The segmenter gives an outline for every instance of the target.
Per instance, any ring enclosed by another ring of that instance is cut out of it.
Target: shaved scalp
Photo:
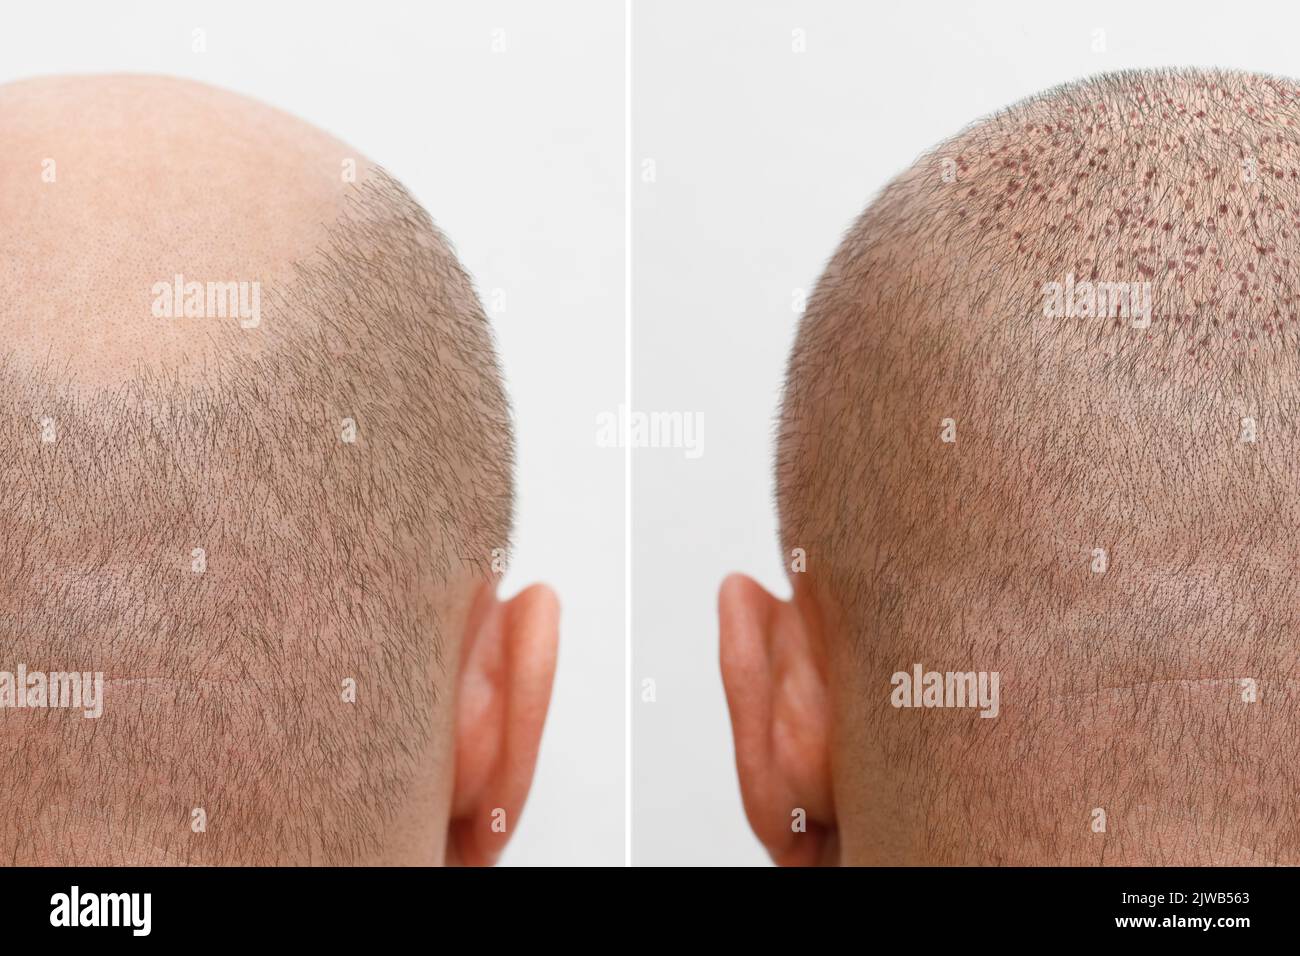
[[[1290,80],[1215,71],[1113,74],[1050,91],[978,123],[923,157],[881,194],[851,228],[813,294],[790,361],[780,427],[777,475],[783,546],[807,551],[807,574],[795,576],[824,612],[848,783],[837,782],[837,808],[851,817],[875,811],[890,822],[877,844],[913,862],[1094,863],[1300,862],[1300,742],[1296,728],[1300,597],[1293,570],[1300,494],[1300,89]],[[981,720],[970,710],[892,708],[890,675],[918,663],[928,670],[1001,672],[1001,715]],[[1061,315],[1047,290],[1084,282],[1149,289],[1149,320],[1098,305]]]
[[[0,756],[5,792],[0,848],[2,862],[352,863],[378,859],[411,797],[418,768],[449,718],[446,700],[465,583],[487,578],[493,550],[507,547],[512,515],[512,442],[509,415],[486,318],[450,247],[415,200],[381,169],[362,169],[310,250],[264,288],[260,328],[243,331],[233,319],[151,318],[144,286],[138,321],[214,337],[200,368],[144,358],[106,382],[65,357],[10,357],[0,364],[0,625],[1,668],[105,672],[104,717],[91,720],[56,710],[5,710]],[[19,311],[41,292],[28,288],[0,308]],[[257,348],[223,348],[240,335],[261,337]],[[206,832],[192,829],[195,807],[206,815]],[[342,699],[348,681],[356,681],[355,704]]]

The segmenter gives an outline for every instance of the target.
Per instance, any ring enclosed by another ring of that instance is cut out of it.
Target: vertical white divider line
[[[625,428],[624,534],[625,538],[625,642],[625,815],[624,866],[632,866],[632,759],[633,669],[632,610],[632,444]],[[624,370],[625,375],[624,414],[630,416],[632,405],[632,162],[632,0],[625,0],[625,225],[625,337]]]

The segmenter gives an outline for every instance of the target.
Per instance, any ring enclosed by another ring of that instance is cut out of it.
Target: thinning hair
[[[395,180],[375,168],[350,189],[342,212],[318,250],[293,266],[291,282],[267,291],[261,334],[272,344],[258,353],[222,356],[196,377],[141,362],[126,383],[87,386],[64,364],[0,363],[0,669],[103,672],[108,685],[103,717],[90,720],[53,710],[0,713],[0,773],[5,789],[0,857],[9,862],[112,863],[138,860],[142,845],[191,863],[347,863],[376,857],[393,823],[431,736],[448,666],[445,589],[461,576],[485,575],[494,550],[506,548],[512,519],[513,439],[489,326],[467,276],[427,214]],[[67,833],[101,834],[94,848],[74,845]],[[193,809],[206,813],[206,833],[192,832]],[[356,703],[342,700],[348,679],[356,681]]]
[[[849,746],[875,755],[884,770],[862,799],[890,809],[901,828],[917,833],[916,858],[940,862],[1102,862],[1119,847],[1130,851],[1172,820],[1194,821],[1219,852],[1266,860],[1300,860],[1300,747],[1294,735],[1300,602],[1291,557],[1300,518],[1300,89],[1289,80],[1227,72],[1153,71],[1113,74],[1055,89],[980,121],[927,154],[886,188],[851,227],[815,288],[789,363],[778,441],[777,482],[783,548],[807,551],[806,585],[826,612],[839,676],[859,698]],[[918,662],[937,671],[1001,671],[1002,716],[973,720],[971,712],[910,712],[889,706],[890,675]],[[1150,326],[1115,311],[1051,314],[1049,288],[1075,283],[1150,283]],[[1100,839],[1088,826],[1093,808],[1109,808],[1111,831]],[[1254,704],[1243,700],[1246,678],[1262,688]]]

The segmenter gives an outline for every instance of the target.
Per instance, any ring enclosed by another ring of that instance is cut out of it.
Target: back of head
[[[15,863],[349,863],[399,860],[412,810],[446,798],[450,759],[448,682],[459,635],[494,549],[506,547],[512,508],[510,422],[487,324],[468,279],[427,215],[396,181],[326,135],[264,106],[195,84],[131,76],[33,81],[0,89],[0,324],[7,344],[0,366],[0,650],[19,702],[0,693],[0,769],[6,782],[0,858]],[[100,716],[67,706],[71,674],[104,676]],[[38,682],[50,695],[43,705],[31,693]]]
[[[1051,91],[978,123],[930,153],[888,187],[851,228],[812,296],[790,363],[780,431],[778,478],[783,545],[807,551],[807,573],[795,585],[823,619],[836,721],[835,800],[850,856],[891,862],[1108,863],[1298,862],[1295,737],[1297,597],[1289,556],[1300,524],[1296,490],[1300,467],[1300,89],[1289,81],[1234,73],[1148,72],[1107,76]],[[999,674],[997,716],[898,698],[896,674]]]

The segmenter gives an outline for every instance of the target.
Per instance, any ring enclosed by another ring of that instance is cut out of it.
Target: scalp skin
[[[1295,491],[1300,450],[1300,307],[1300,89],[1285,79],[1216,72],[1145,72],[1105,76],[1048,92],[976,124],[926,155],[888,187],[853,226],[816,287],[791,360],[780,429],[778,480],[784,549],[805,548],[809,570],[794,585],[826,615],[839,729],[837,800],[862,861],[978,863],[1183,863],[1298,862],[1296,609],[1291,556],[1300,521]],[[1003,714],[996,720],[972,719],[970,712],[895,710],[888,705],[889,675],[919,662],[936,670],[1000,670]],[[1070,275],[1098,282],[1150,282],[1153,308],[1149,329],[1115,317],[1045,318],[1043,286]],[[1103,835],[1089,828],[1094,808],[1105,808],[1111,825]],[[1258,702],[1242,701],[1242,679],[1258,682]],[[940,442],[941,420],[955,421],[956,443]],[[1104,574],[1090,567],[1097,548],[1108,554]],[[1247,417],[1258,438],[1241,439]]]
[[[448,801],[450,752],[449,678],[474,591],[487,576],[492,549],[507,547],[512,513],[512,435],[490,332],[468,277],[426,213],[392,177],[331,137],[260,104],[194,83],[143,77],[37,79],[0,89],[0,329],[6,345],[0,368],[0,668],[103,670],[107,683],[103,718],[87,721],[58,710],[0,712],[0,770],[7,792],[0,818],[0,860],[15,863],[110,864],[134,863],[263,864],[414,862],[443,854],[406,845],[412,819]],[[258,281],[263,291],[261,323],[254,329],[224,317],[155,317],[153,285],[179,274],[198,281]],[[40,177],[47,156],[58,162],[55,182]],[[194,808],[206,813],[206,832],[191,828]],[[342,700],[345,681],[356,681],[356,702]],[[355,183],[340,175],[347,160],[357,163]],[[195,548],[205,551],[206,569],[194,571]],[[55,441],[42,441],[43,421],[53,423]]]

